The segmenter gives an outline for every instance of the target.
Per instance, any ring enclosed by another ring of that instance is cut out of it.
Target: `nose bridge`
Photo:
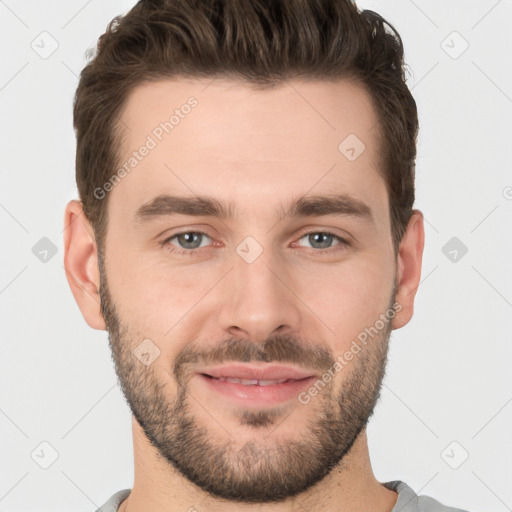
[[[224,285],[225,299],[222,303],[222,310],[220,316],[221,327],[234,336],[243,336],[254,341],[263,341],[280,329],[280,333],[295,331],[299,329],[300,315],[297,302],[291,290],[292,286],[283,269],[283,264],[279,257],[275,255],[270,247],[263,248],[253,237],[247,237],[237,246],[233,261],[234,267]]]

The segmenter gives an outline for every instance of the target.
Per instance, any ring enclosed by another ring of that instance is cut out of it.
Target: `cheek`
[[[121,319],[127,324],[148,337],[158,339],[168,339],[173,330],[178,331],[184,324],[183,319],[188,315],[193,313],[194,306],[207,294],[218,280],[220,270],[198,266],[189,266],[173,267],[160,257],[145,257],[134,255],[120,260],[118,264],[112,264],[108,274],[109,284]]]
[[[220,309],[231,296],[229,288],[213,290],[231,264],[219,262],[189,263],[174,267],[159,254],[145,255],[127,251],[123,258],[119,250],[116,260],[113,256],[108,269],[109,283],[121,320],[142,336],[152,339],[161,347],[167,346],[174,353],[178,353],[188,338],[197,335],[198,326],[217,317]],[[357,252],[337,262],[324,263],[301,261],[281,263],[280,274],[294,294],[283,293],[283,300],[293,301],[302,315],[303,335],[314,336],[321,335],[327,344],[338,345],[340,350],[363,330],[374,323],[387,308],[392,288],[392,271],[376,249]]]
[[[391,299],[393,275],[381,265],[356,260],[352,262],[341,263],[337,267],[320,265],[296,278],[297,294],[315,315],[313,315],[323,327],[319,327],[338,345],[337,349],[342,350],[364,329],[373,325],[386,312]]]

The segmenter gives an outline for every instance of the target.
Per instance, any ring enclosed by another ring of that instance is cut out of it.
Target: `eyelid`
[[[169,242],[175,238],[181,235],[190,233],[197,234],[204,236],[211,239],[213,242],[213,238],[205,232],[200,230],[188,229],[180,231],[168,236],[161,242],[159,242],[159,246],[173,245]],[[200,249],[204,249],[206,247],[201,247],[194,249],[183,249],[177,246],[172,246],[177,250],[171,252],[181,252],[192,253],[196,252]]]
[[[339,234],[335,228],[324,228],[306,227],[301,230],[296,237],[298,239],[302,238],[307,235],[312,234],[323,233],[321,234],[331,235],[336,238],[343,241],[347,244],[351,244],[352,237],[348,233],[344,234]]]
[[[305,254],[300,255],[305,257],[326,256],[339,256],[343,251],[347,251],[352,245],[347,239],[327,229],[309,229],[297,236],[297,242],[293,242],[293,246],[303,247],[306,251]],[[317,249],[313,247],[306,247],[299,245],[301,240],[305,237],[312,234],[322,234],[330,236],[339,242],[330,247],[323,249]]]
[[[311,248],[314,254],[334,253],[347,248],[353,244],[346,238],[326,228],[316,228],[306,227],[294,237],[298,242],[307,235],[316,234],[323,234],[331,236],[337,240],[338,240],[338,244],[325,249],[319,249]],[[181,255],[185,254],[189,256],[195,256],[201,249],[205,249],[208,247],[200,247],[192,249],[184,249],[171,244],[171,240],[183,234],[198,234],[210,238],[213,242],[213,238],[207,233],[203,231],[195,229],[184,229],[167,237],[161,242],[159,243],[161,247],[168,246],[166,247],[172,246],[171,252],[175,254]],[[297,242],[293,242],[295,245]]]

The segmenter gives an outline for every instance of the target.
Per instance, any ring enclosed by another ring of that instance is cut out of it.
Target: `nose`
[[[238,337],[243,337],[255,342],[263,342],[271,336],[278,334],[282,335],[297,333],[300,329],[301,316],[299,308],[300,300],[293,292],[293,280],[290,273],[277,259],[272,257],[271,251],[265,251],[254,261],[249,263],[237,255],[234,259],[234,267],[223,284],[223,297],[219,319],[222,329],[231,336]]]

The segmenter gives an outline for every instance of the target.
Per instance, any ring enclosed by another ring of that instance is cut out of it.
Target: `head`
[[[374,411],[384,374],[390,332],[409,322],[420,277],[424,235],[421,212],[414,210],[414,164],[418,123],[415,103],[405,83],[402,42],[397,32],[374,11],[359,12],[351,0],[316,0],[179,2],[147,0],[113,21],[100,39],[96,56],[82,71],[73,109],[77,144],[76,168],[80,202],[71,202],[66,211],[65,263],[70,286],[87,322],[94,328],[107,329],[118,376],[132,413],[148,439],[166,461],[191,482],[219,497],[250,502],[279,501],[309,488],[341,464]],[[259,404],[227,399],[205,375],[212,366],[246,362],[262,368],[272,364],[289,364],[302,369],[310,379],[305,390],[298,385],[295,398]]]
[[[96,57],[82,70],[74,104],[74,124],[77,138],[76,177],[80,197],[87,217],[93,226],[97,242],[101,248],[107,233],[109,193],[105,188],[122,163],[122,141],[127,129],[121,117],[131,92],[143,83],[169,78],[203,78],[209,81],[217,77],[228,77],[253,88],[263,90],[286,86],[287,81],[294,79],[333,81],[346,80],[358,85],[369,95],[378,123],[372,130],[379,145],[377,170],[386,182],[393,246],[396,252],[411,216],[414,200],[414,174],[418,125],[416,104],[406,84],[402,41],[397,31],[379,15],[371,11],[359,12],[352,0],[282,0],[270,3],[259,0],[250,1],[173,2],[162,0],[141,0],[125,17],[115,17],[99,40]]]

